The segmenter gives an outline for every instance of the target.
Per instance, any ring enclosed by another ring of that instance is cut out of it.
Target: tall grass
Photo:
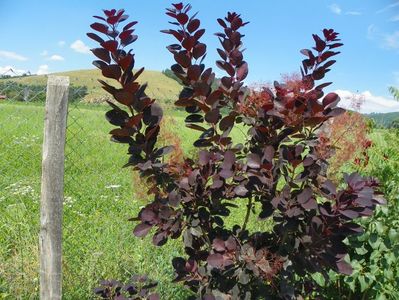
[[[137,213],[144,200],[135,198],[130,169],[121,169],[127,158],[125,147],[109,142],[108,132],[110,128],[104,118],[104,110],[77,107],[70,110],[68,121],[69,126],[67,139],[63,233],[63,291],[64,299],[92,299],[92,288],[97,285],[99,279],[110,278],[126,279],[133,273],[147,273],[159,280],[161,293],[167,298],[184,293],[183,289],[170,283],[173,276],[169,261],[181,250],[176,242],[162,248],[153,247],[149,239],[142,240],[132,237],[132,225],[126,220]],[[39,210],[42,138],[44,110],[42,106],[4,104],[0,106],[0,263],[0,299],[38,299],[39,281],[38,239],[39,227]]]
[[[132,186],[132,170],[120,168],[127,161],[126,146],[110,143],[108,133],[111,128],[104,118],[106,106],[73,105],[69,110],[65,168],[65,185],[63,231],[63,299],[89,299],[93,297],[92,291],[100,279],[112,278],[126,280],[134,273],[147,274],[159,281],[159,291],[163,299],[181,299],[189,293],[181,286],[171,283],[173,276],[171,258],[182,253],[181,243],[177,241],[169,241],[167,245],[159,248],[152,245],[151,238],[139,239],[132,235],[133,224],[129,223],[128,219],[136,214],[145,203],[145,198],[138,198],[135,190],[143,187]],[[43,106],[37,104],[7,103],[0,103],[0,299],[37,299],[39,290],[39,266],[38,245],[40,198],[41,156],[44,110]],[[180,136],[183,150],[187,152],[193,151],[192,143],[200,134],[184,127],[184,113],[180,111],[172,111],[164,113],[171,116],[174,122],[169,122],[167,129]],[[236,209],[228,220],[229,224],[242,223],[245,208],[243,204],[241,208]],[[271,224],[252,222],[249,228],[254,230],[268,228]],[[233,138],[237,141],[243,141],[243,130],[239,129],[233,132]]]

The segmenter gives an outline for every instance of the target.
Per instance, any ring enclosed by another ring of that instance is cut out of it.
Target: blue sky
[[[359,93],[366,99],[363,112],[378,111],[399,111],[399,102],[393,102],[387,88],[391,85],[399,86],[399,0],[342,0],[338,1],[312,0],[300,1],[232,0],[228,1],[192,0],[193,11],[198,11],[202,26],[207,29],[204,40],[208,45],[207,66],[213,66],[217,58],[216,49],[218,42],[213,33],[221,30],[215,19],[224,15],[228,11],[235,11],[242,14],[243,19],[251,22],[243,30],[246,50],[245,55],[250,67],[250,73],[246,82],[267,82],[279,79],[281,75],[298,71],[302,57],[298,50],[312,46],[312,33],[320,33],[323,28],[333,28],[340,33],[344,46],[332,71],[327,74],[326,80],[334,82],[330,90],[338,90],[344,98],[352,93]],[[60,71],[92,68],[91,62],[94,58],[88,50],[96,46],[94,42],[88,39],[85,33],[90,30],[89,26],[94,20],[91,16],[101,14],[101,9],[124,8],[133,20],[139,21],[136,31],[139,37],[133,48],[136,54],[137,66],[143,66],[151,70],[162,70],[169,67],[174,61],[165,46],[172,42],[172,37],[158,32],[169,27],[168,18],[164,13],[164,8],[170,5],[171,1],[154,0],[106,1],[102,0],[92,1],[56,1],[0,0],[0,75],[11,67],[18,72],[28,71],[41,74]]]

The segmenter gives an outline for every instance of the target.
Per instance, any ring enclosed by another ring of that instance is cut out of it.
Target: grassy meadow
[[[64,214],[63,225],[63,299],[93,299],[93,290],[101,279],[127,280],[133,274],[147,274],[159,282],[158,291],[163,299],[183,299],[190,293],[180,285],[171,283],[173,276],[171,259],[183,252],[180,241],[170,241],[164,246],[159,248],[152,245],[151,235],[143,239],[135,238],[132,233],[134,224],[128,221],[129,217],[135,216],[148,199],[144,192],[145,188],[129,168],[122,169],[128,158],[127,146],[110,142],[108,133],[112,127],[104,118],[108,106],[94,103],[106,95],[95,79],[101,77],[99,70],[81,70],[57,74],[69,76],[72,84],[86,86],[88,93],[81,103],[71,103],[69,108],[65,168]],[[11,299],[39,299],[39,266],[38,245],[40,202],[41,159],[44,116],[44,104],[37,102],[26,103],[6,100],[0,103],[0,300]],[[192,154],[195,150],[192,144],[200,133],[184,127],[185,111],[170,109],[170,99],[175,99],[180,89],[178,83],[159,72],[145,71],[140,81],[149,83],[148,93],[162,102],[166,109],[165,114],[168,120],[161,130],[179,138],[184,153]],[[398,135],[385,129],[374,129],[370,136],[374,145],[370,151],[370,164],[361,173],[377,175],[383,183],[391,208],[397,204],[399,157],[393,141],[398,141]],[[9,80],[26,85],[45,85],[47,76],[31,76],[1,80],[2,83]],[[242,224],[244,218],[245,202],[235,209],[225,225]],[[237,125],[231,134],[235,142],[244,142],[244,129]],[[253,222],[247,225],[250,230],[266,230],[272,225],[268,222]],[[349,172],[355,170],[352,162],[341,166],[341,170]],[[169,143],[161,141],[160,147]]]
[[[89,69],[85,70],[76,70],[51,74],[58,76],[69,76],[71,86],[83,86],[87,88],[87,94],[82,100],[85,102],[89,103],[101,101],[102,102],[107,98],[109,98],[108,94],[103,90],[97,79],[100,78],[109,83],[113,80],[104,79],[99,69]],[[176,99],[178,94],[180,93],[181,87],[177,82],[158,71],[145,70],[138,79],[139,84],[148,83],[147,93],[151,97],[162,101],[168,103],[170,99]],[[33,75],[35,76],[15,77],[8,79],[1,79],[0,83],[8,83],[12,82],[24,85],[40,85],[45,86],[47,81],[47,75]]]
[[[92,299],[92,290],[100,279],[113,278],[123,280],[135,273],[148,274],[153,278],[159,280],[159,290],[163,299],[180,299],[188,293],[184,288],[170,282],[174,276],[170,260],[182,251],[179,241],[169,241],[166,246],[158,248],[152,245],[150,237],[143,239],[135,238],[132,233],[133,225],[127,219],[136,214],[145,203],[141,186],[135,187],[131,169],[120,167],[127,161],[126,146],[110,142],[108,134],[111,127],[103,117],[107,107],[102,105],[78,105],[72,104],[69,109],[66,153],[63,234],[63,289],[64,299]],[[38,243],[40,200],[41,156],[44,110],[43,105],[11,102],[0,103],[0,295],[0,299],[37,299],[39,290],[39,272]],[[185,153],[190,151],[197,134],[184,126],[184,113],[180,111],[173,111],[164,113],[172,118],[172,122],[168,122],[166,130],[178,133]],[[244,208],[235,210],[229,221],[242,223]],[[240,129],[232,133],[235,140],[241,140],[243,135]],[[252,229],[270,226],[267,224],[251,224]]]

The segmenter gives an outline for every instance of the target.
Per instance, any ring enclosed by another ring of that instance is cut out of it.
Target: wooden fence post
[[[69,83],[69,77],[59,76],[49,76],[47,83],[43,146],[42,167],[41,196],[40,229],[39,243],[40,251],[40,300],[54,300],[61,299],[62,293],[62,274],[61,270],[62,250],[62,220],[64,180],[64,153],[66,129]]]

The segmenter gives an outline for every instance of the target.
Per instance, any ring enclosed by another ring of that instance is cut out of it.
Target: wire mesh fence
[[[104,119],[104,114],[107,109],[105,105],[88,105],[83,102],[88,93],[85,86],[71,86],[69,94],[69,102],[65,159],[65,177],[63,223],[63,291],[64,299],[92,299],[92,287],[102,278],[113,275],[118,277],[141,271],[143,262],[129,254],[143,247],[141,243],[134,243],[127,220],[143,204],[133,199],[132,178],[129,170],[120,168],[126,161],[125,149],[109,142],[108,132],[111,128]],[[39,256],[38,237],[40,226],[40,197],[44,107],[46,95],[46,84],[26,84],[26,78],[16,78],[0,79],[0,299],[35,299],[39,297]],[[168,98],[160,88],[148,92],[161,98]],[[153,267],[157,266],[157,249],[154,253]]]
[[[15,294],[24,295],[23,289],[35,291],[38,287],[38,281],[37,270],[38,252],[37,240],[39,221],[40,191],[41,154],[43,124],[43,106],[38,105],[36,100],[45,98],[45,87],[31,89],[19,86],[15,81],[6,82],[0,81],[1,106],[0,111],[0,252],[0,298]],[[22,104],[30,102],[30,107]]]

